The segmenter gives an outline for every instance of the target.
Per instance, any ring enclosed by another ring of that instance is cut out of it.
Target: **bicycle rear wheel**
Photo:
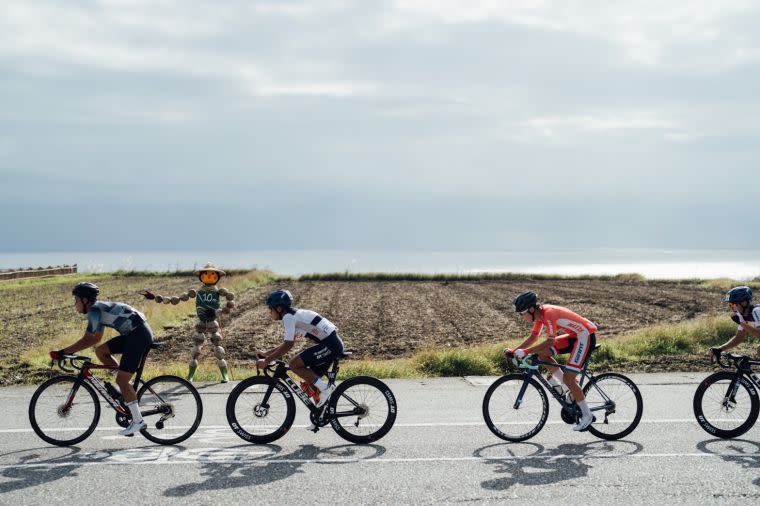
[[[140,432],[146,438],[154,443],[167,445],[176,444],[185,440],[193,434],[200,424],[203,412],[202,401],[196,389],[187,381],[179,377],[167,375],[154,378],[143,384],[138,393],[139,408],[148,427]]]
[[[282,382],[275,379],[259,376],[254,376],[243,381],[231,392],[226,405],[226,414],[228,422],[235,433],[244,440],[258,444],[265,444],[276,440],[283,436],[291,427],[295,416],[295,405],[292,394]]]
[[[738,437],[748,431],[754,424],[760,411],[760,402],[757,391],[748,378],[736,372],[720,371],[709,376],[702,381],[695,392],[693,403],[693,410],[698,422],[703,429],[710,434],[725,439]]]
[[[380,380],[370,377],[356,377],[342,382],[336,389],[329,400],[328,412],[331,425],[338,435],[352,443],[367,444],[378,440],[388,433],[394,424],[397,414],[397,408],[395,396],[388,386]]]
[[[67,446],[79,443],[88,437],[96,428],[100,415],[100,405],[95,392],[90,385],[75,376],[64,375],[52,378],[43,383],[34,393],[31,399],[29,407],[29,417],[32,428],[39,437],[50,444],[61,446]]]
[[[496,380],[488,389],[483,400],[482,411],[487,426],[498,437],[505,440],[515,442],[524,441],[532,437],[542,429],[547,420],[549,409],[547,396],[543,388],[533,379],[523,374],[518,373],[507,375]]]
[[[625,376],[617,373],[603,373],[594,377],[583,389],[589,407],[597,421],[588,427],[589,433],[606,440],[614,440],[622,438],[631,433],[640,422],[643,411],[643,402],[641,394],[634,382]]]

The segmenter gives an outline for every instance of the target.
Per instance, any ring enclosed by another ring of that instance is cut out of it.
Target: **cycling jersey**
[[[88,313],[88,318],[87,333],[99,333],[103,331],[105,327],[113,328],[121,334],[129,334],[146,322],[145,316],[140,312],[126,304],[116,302],[100,301],[96,301],[93,305]]]
[[[531,333],[531,337],[537,337],[545,325],[548,337],[552,338],[557,336],[557,328],[570,335],[591,334],[596,332],[597,328],[595,324],[589,320],[564,307],[545,304],[539,307],[539,311]]]
[[[331,322],[314,311],[301,309],[290,308],[287,313],[284,314],[282,319],[284,327],[284,341],[293,341],[298,337],[306,337],[311,339],[318,343],[322,341],[336,331],[336,326]]]
[[[748,308],[747,317],[744,317],[741,313],[737,312],[731,317],[734,322],[738,324],[747,323],[756,328],[760,325],[760,305],[753,305]],[[739,325],[737,329],[741,330],[741,325]]]
[[[540,306],[530,337],[538,337],[545,326],[548,338],[556,338],[551,349],[553,354],[559,354],[570,353],[565,367],[571,370],[580,371],[588,355],[595,345],[595,333],[597,329],[596,324],[564,307],[545,304]],[[557,329],[565,333],[557,337]]]

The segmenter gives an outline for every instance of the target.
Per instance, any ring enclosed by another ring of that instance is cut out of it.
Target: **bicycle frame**
[[[301,402],[310,410],[310,417],[315,424],[319,426],[325,426],[330,421],[326,416],[328,412],[327,409],[329,402],[325,402],[322,406],[318,407],[312,402],[308,396],[301,388],[287,373],[290,370],[284,361],[275,360],[276,367],[270,376],[269,372],[273,371],[270,366],[264,369],[264,375],[273,379],[264,396],[261,403],[264,406],[268,406],[268,401],[274,389],[278,383],[282,383],[301,400]],[[337,418],[361,414],[365,411],[358,403],[349,396],[344,394],[343,398],[350,402],[355,407],[350,411],[343,411],[330,414],[329,418]],[[339,369],[339,359],[335,359],[326,373],[329,385],[334,385]]]
[[[738,389],[742,378],[746,377],[749,382],[756,388],[760,389],[760,376],[756,373],[752,371],[751,365],[760,365],[760,360],[755,360],[751,359],[747,356],[729,353],[722,353],[712,357],[722,369],[735,369],[735,375],[726,394],[726,399],[735,402]],[[724,357],[728,358],[729,362],[722,362]]]
[[[275,380],[267,390],[262,400],[262,405],[268,405],[268,401],[277,382],[281,382],[285,384],[290,391],[296,395],[309,410],[313,416],[318,417],[320,413],[324,412],[328,403],[326,402],[318,408],[309,397],[291,377],[286,373],[290,370],[284,361],[278,360],[274,362],[277,365],[271,375],[268,373],[273,370],[269,366],[263,370],[265,376],[269,377]],[[333,385],[339,369],[339,361],[335,359],[327,373],[328,379],[328,384]]]
[[[567,402],[564,396],[558,393],[539,371],[539,366],[552,367],[559,367],[565,372],[569,372],[574,373],[574,370],[570,371],[564,365],[553,362],[539,360],[534,356],[533,361],[529,364],[520,364],[519,367],[525,375],[525,380],[519,392],[515,401],[514,408],[519,409],[522,399],[531,378],[535,377],[544,387],[559,403],[563,409],[571,413],[580,409],[575,402]],[[590,407],[590,411],[605,411],[605,421],[609,414],[615,412],[615,403],[605,393],[602,389],[596,387],[597,391],[606,402],[602,405]],[[593,373],[588,370],[589,360],[586,360],[578,376],[578,382],[581,389],[587,381],[591,382],[594,377]]]
[[[73,373],[73,370],[65,367],[64,362],[68,362],[71,367],[79,371],[77,375],[77,382],[75,382],[64,405],[65,409],[69,409],[74,400],[80,384],[86,381],[95,389],[118,414],[127,417],[132,417],[125,405],[120,400],[113,397],[108,391],[102,381],[92,374],[92,369],[115,370],[119,367],[92,363],[90,357],[73,355],[68,355],[58,359],[58,365],[60,369],[66,372]],[[140,383],[146,357],[148,357],[146,352],[135,374],[133,382],[133,388],[137,391]],[[169,415],[172,414],[165,409],[141,410],[142,416],[149,416],[157,414]]]

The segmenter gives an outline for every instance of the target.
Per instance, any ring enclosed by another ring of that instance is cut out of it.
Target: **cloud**
[[[760,71],[755,64],[760,43],[753,21],[758,8],[749,2],[678,4],[520,1],[279,2],[117,1],[10,1],[0,4],[0,172],[7,183],[0,190],[3,212],[21,214],[21,219],[1,225],[16,243],[38,248],[47,243],[78,244],[76,224],[87,216],[85,203],[94,202],[108,218],[137,223],[153,243],[193,245],[196,228],[215,227],[236,246],[250,247],[249,233],[284,247],[302,247],[303,241],[272,225],[273,210],[287,204],[295,221],[317,224],[324,233],[318,246],[377,247],[393,237],[400,246],[443,247],[451,241],[471,247],[509,247],[516,243],[551,245],[557,239],[534,236],[514,214],[535,215],[540,226],[562,231],[576,227],[592,230],[588,244],[731,244],[713,210],[738,198],[752,198],[750,185],[758,157]],[[49,216],[70,216],[73,226],[49,227]],[[202,202],[210,216],[195,220]]]

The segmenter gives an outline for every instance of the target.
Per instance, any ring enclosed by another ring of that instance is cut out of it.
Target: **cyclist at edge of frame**
[[[319,400],[315,403],[317,407],[321,407],[328,400],[334,389],[335,385],[330,385],[315,372],[320,368],[330,364],[336,357],[340,357],[344,351],[343,341],[338,337],[336,325],[312,310],[300,309],[292,307],[293,297],[289,290],[275,290],[267,296],[266,301],[270,317],[274,320],[279,320],[283,321],[284,331],[283,342],[275,348],[263,353],[263,358],[257,360],[257,367],[263,368],[273,361],[281,357],[293,347],[296,338],[306,336],[318,344],[303,351],[290,360],[288,368],[308,383],[315,386],[319,391]]]
[[[95,347],[96,355],[103,365],[117,367],[115,380],[120,389],[124,401],[131,414],[131,422],[126,428],[120,431],[120,435],[129,436],[147,427],[140,412],[135,390],[130,382],[144,355],[148,352],[153,341],[153,334],[144,315],[132,307],[123,303],[97,300],[99,289],[97,285],[89,282],[84,282],[76,284],[72,291],[76,312],[87,315],[88,323],[84,336],[74,343],[59,350],[50,352],[51,357],[55,359],[88,348],[100,342],[106,326],[115,329],[119,335]],[[122,354],[118,364],[111,354]]]
[[[570,353],[564,372],[558,367],[547,367],[552,376],[567,386],[573,398],[581,409],[583,415],[572,430],[583,431],[595,420],[577,380],[577,376],[590,352],[595,347],[597,326],[589,320],[564,307],[546,304],[539,304],[537,293],[530,291],[519,294],[513,301],[513,307],[523,320],[534,325],[530,336],[515,349],[507,348],[503,353],[509,358],[514,357],[520,360],[535,353],[541,361],[556,362],[552,355]],[[547,338],[538,344],[534,344],[545,326]],[[565,332],[558,336],[557,331]]]
[[[733,348],[741,344],[750,336],[760,339],[760,305],[756,305],[752,304],[753,294],[751,288],[747,286],[738,286],[729,290],[723,298],[723,302],[727,303],[729,310],[732,314],[731,318],[738,325],[736,334],[727,342],[719,346],[710,348],[709,354],[719,355],[723,351]],[[760,357],[760,346],[757,346],[756,352]]]

